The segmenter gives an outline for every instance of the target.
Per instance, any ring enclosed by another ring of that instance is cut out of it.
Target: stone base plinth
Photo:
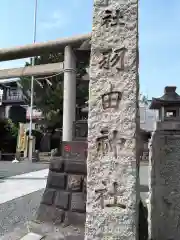
[[[44,192],[40,206],[37,213],[37,220],[44,222],[49,222],[57,224],[71,225],[75,225],[84,226],[85,222],[86,212],[86,165],[85,161],[71,160],[65,160],[60,157],[54,157],[51,161],[49,171],[46,188]]]

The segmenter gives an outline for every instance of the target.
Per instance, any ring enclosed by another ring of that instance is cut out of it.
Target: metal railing
[[[12,89],[14,90],[8,90],[6,94],[4,94],[4,96],[3,100],[8,101],[20,101],[24,100],[23,94],[21,90],[17,89]]]

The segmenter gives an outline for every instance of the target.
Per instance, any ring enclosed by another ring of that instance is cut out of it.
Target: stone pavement
[[[48,172],[48,165],[44,164],[18,163],[0,162],[0,237],[7,233],[13,232],[15,228],[23,226],[25,222],[33,220],[38,209],[46,184]]]
[[[31,221],[24,225],[24,228],[19,228],[15,229],[12,233],[6,235],[0,238],[0,240],[42,240],[40,239],[47,240],[83,240],[84,238],[84,229],[80,228],[75,228],[71,226],[58,226],[50,224],[44,223],[39,223],[35,221]]]
[[[47,169],[49,166],[49,164],[41,163],[31,163],[27,161],[27,162],[14,163],[6,161],[0,161],[0,179],[8,178],[9,177],[14,176],[31,172],[35,171],[39,171],[45,169]]]

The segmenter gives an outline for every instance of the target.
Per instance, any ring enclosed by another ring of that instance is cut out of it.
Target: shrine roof
[[[164,95],[162,97],[158,98],[152,98],[151,105],[150,103],[149,109],[159,109],[164,106],[170,106],[179,105],[180,107],[180,97],[176,92],[176,87],[174,86],[168,86],[166,87],[165,87],[164,91]]]

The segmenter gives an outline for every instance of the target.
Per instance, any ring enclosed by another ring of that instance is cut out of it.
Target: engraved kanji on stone
[[[110,152],[112,152],[115,159],[117,159],[118,155],[118,147],[122,148],[121,147],[125,144],[126,141],[127,140],[121,137],[119,139],[118,135],[118,131],[117,130],[113,130],[112,133],[109,132],[107,128],[100,130],[101,136],[96,139],[97,152],[98,154],[102,154],[102,156],[104,156]]]
[[[103,51],[101,51],[102,57],[100,61],[99,60],[99,65],[102,70],[102,68],[106,69],[109,69],[111,67],[117,67],[115,68],[119,71],[121,71],[125,69],[125,55],[127,51],[128,50],[124,47],[120,48],[118,48],[113,50],[111,49],[107,49]]]
[[[121,11],[117,9],[118,10],[105,10],[103,13],[102,22],[102,26],[106,25],[104,26],[108,27],[116,26],[118,25],[123,26],[126,24],[123,21],[123,16]]]
[[[104,207],[104,195],[107,191],[106,183],[103,181],[102,184],[102,186],[95,190],[95,193],[99,194],[98,195],[98,196],[95,201],[96,201],[100,200],[100,204],[102,209],[104,209],[105,205]]]
[[[112,52],[112,49],[108,49],[106,50],[105,50],[101,52],[102,56],[102,58],[99,62],[99,64],[100,68],[109,69],[110,65],[110,60]]]
[[[103,155],[103,156],[107,154],[107,153],[112,151],[113,149],[111,143],[111,141],[109,139],[109,132],[107,128],[104,129],[103,129],[100,131],[101,135],[102,136],[99,136],[96,140],[96,142],[97,152]]]
[[[127,49],[123,47],[122,48],[116,49],[114,51],[112,57],[110,61],[111,61],[111,65],[112,67],[116,66],[117,70],[124,70],[125,66],[124,59],[125,61],[125,54],[127,51]]]
[[[113,85],[111,83],[110,85],[110,90],[109,92],[102,95],[102,105],[104,110],[107,109],[112,108],[117,109],[119,105],[120,99],[121,101],[122,93],[118,91],[114,91],[113,89]]]
[[[104,7],[109,6],[109,4],[110,0],[98,0],[94,3],[96,3],[96,5],[101,6],[106,6]]]
[[[96,201],[100,200],[100,204],[102,209],[104,209],[106,207],[118,207],[124,209],[126,208],[126,205],[121,203],[118,203],[118,193],[117,189],[118,185],[117,182],[113,182],[112,187],[113,188],[109,190],[105,181],[102,181],[102,187],[99,187],[101,188],[94,190],[96,191],[94,192],[99,194],[97,198],[96,197]],[[110,201],[108,200],[107,202],[105,199],[105,194],[107,194],[111,197]]]

